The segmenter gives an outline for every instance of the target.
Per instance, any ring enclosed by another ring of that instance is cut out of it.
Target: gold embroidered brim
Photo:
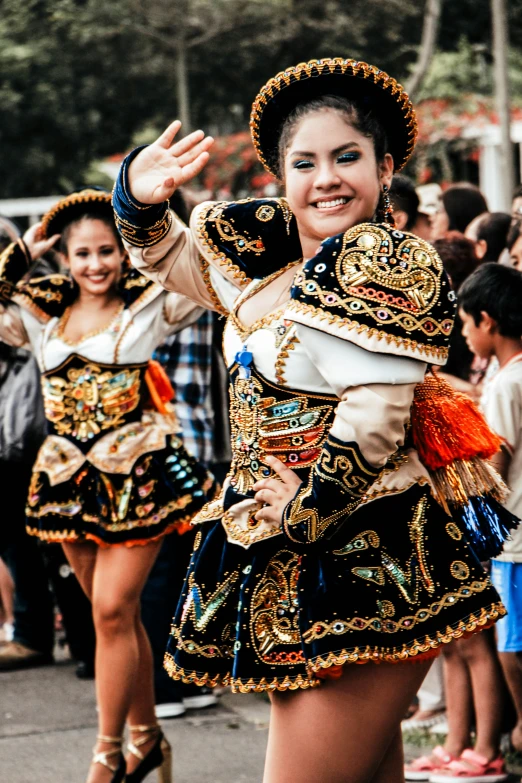
[[[92,188],[87,188],[71,194],[57,202],[46,214],[42,220],[42,230],[45,238],[61,233],[66,225],[87,212],[95,214],[106,215],[113,219],[113,213],[111,201],[111,194],[105,191]]]
[[[364,62],[337,57],[314,60],[299,64],[279,73],[262,87],[253,104],[250,119],[251,137],[259,159],[265,168],[276,177],[280,177],[277,148],[282,124],[291,111],[301,102],[329,94],[365,101],[382,123],[387,133],[389,148],[394,160],[394,169],[396,173],[404,167],[413,152],[418,132],[416,115],[408,95],[397,81],[381,70]]]

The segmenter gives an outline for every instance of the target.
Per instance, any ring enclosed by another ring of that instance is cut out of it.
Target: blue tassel
[[[466,537],[477,558],[482,562],[499,555],[505,542],[509,538],[511,531],[517,527],[521,520],[510,512],[490,495],[470,497],[467,506],[453,508],[453,516],[461,519],[464,524]]]

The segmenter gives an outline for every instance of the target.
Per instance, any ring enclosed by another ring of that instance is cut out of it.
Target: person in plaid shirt
[[[212,471],[221,483],[228,470],[230,459],[230,436],[228,428],[228,403],[226,389],[226,371],[221,354],[221,325],[216,315],[207,310],[195,323],[171,337],[157,349],[154,358],[162,363],[175,390],[175,408],[183,433],[185,448]],[[156,702],[157,718],[179,717],[188,709],[199,709],[217,704],[216,695],[209,688],[183,684],[171,680],[163,668],[163,657],[171,621],[182,586],[196,533],[195,529],[181,535],[167,536],[142,595],[143,621],[150,638],[154,656]]]

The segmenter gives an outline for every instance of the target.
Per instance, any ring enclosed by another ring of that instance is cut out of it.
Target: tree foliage
[[[149,137],[177,115],[179,107],[179,51],[185,49],[192,124],[216,133],[244,130],[248,125],[249,107],[259,87],[279,70],[303,60],[334,54],[374,62],[399,79],[406,79],[416,59],[421,35],[424,4],[414,0],[247,0],[31,0],[0,0],[0,137],[2,160],[0,198],[64,192],[84,182],[92,161],[127,149],[136,139]],[[431,84],[441,83],[437,68],[445,73],[456,67],[468,74],[459,42],[464,35],[470,45],[483,45],[483,61],[489,69],[489,0],[462,0],[444,3],[438,49],[458,58],[445,62],[436,58]],[[522,0],[510,0],[513,44],[522,35]]]

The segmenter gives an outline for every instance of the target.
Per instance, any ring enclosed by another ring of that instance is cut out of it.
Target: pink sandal
[[[459,759],[451,761],[429,776],[429,783],[458,783],[463,780],[467,783],[500,783],[507,780],[509,776],[505,770],[503,758],[500,756],[491,761],[471,749],[465,749]]]
[[[444,750],[442,746],[435,747],[430,756],[422,756],[416,759],[409,764],[405,765],[405,781],[429,781],[431,774],[438,770],[445,765],[456,759],[456,757]]]

